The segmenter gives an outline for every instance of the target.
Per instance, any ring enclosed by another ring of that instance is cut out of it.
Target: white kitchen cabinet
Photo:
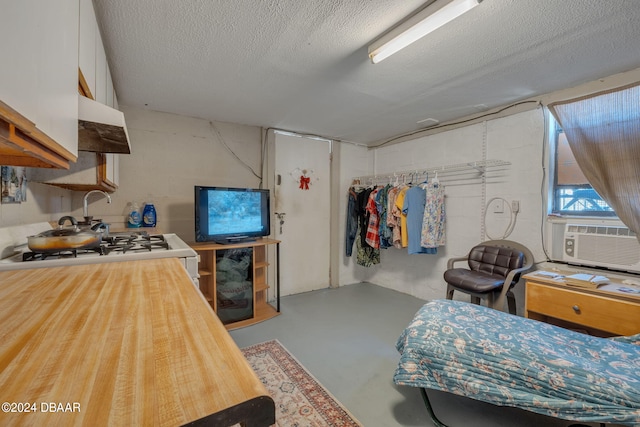
[[[115,93],[109,67],[107,67],[106,70],[106,105],[111,106],[109,107],[115,108],[114,105],[114,93]]]
[[[115,108],[113,100],[114,96],[114,89],[105,49],[96,19],[92,0],[80,0],[79,45],[78,55],[80,72],[86,82],[85,95],[86,96],[108,106]]]
[[[80,0],[79,20],[79,48],[77,53],[79,67],[75,72],[78,77],[76,84],[80,93],[110,107],[117,108],[117,103],[105,52],[95,16],[92,0]],[[40,182],[77,191],[85,191],[96,189],[112,192],[117,189],[119,182],[119,154],[79,151],[77,163],[71,165],[68,171],[34,169],[31,173],[30,179],[35,182]],[[76,119],[76,134],[78,124]]]
[[[112,153],[105,153],[106,170],[105,173],[105,181],[116,189],[119,185],[119,163],[120,155]]]
[[[96,34],[98,33],[93,4],[92,0],[80,0],[79,39],[79,48],[78,52],[79,66],[90,93],[90,98],[94,98],[96,83]]]
[[[71,165],[70,170],[57,170],[35,169],[30,170],[30,180],[76,191],[86,191],[97,189],[112,192],[117,189],[119,180],[119,155],[111,153],[102,153],[88,152],[80,151],[77,162]]]
[[[107,75],[108,77],[107,68],[108,68],[106,55],[100,34],[98,30],[96,33],[96,81],[95,100],[103,104],[107,105]]]
[[[3,104],[0,114],[0,162],[7,165],[9,158],[13,165],[62,167],[77,156],[78,124],[77,117],[78,23],[79,5],[78,0],[22,0],[3,3],[0,21],[0,54],[5,60],[0,68],[0,100]],[[27,132],[15,135],[16,128]],[[34,134],[27,131],[35,128],[39,131]],[[45,155],[48,151],[52,152],[52,159]]]

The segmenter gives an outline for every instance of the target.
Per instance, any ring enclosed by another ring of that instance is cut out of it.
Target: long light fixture
[[[374,64],[379,62],[463,14],[478,5],[483,0],[437,0],[396,27],[370,45],[368,50],[370,59]]]

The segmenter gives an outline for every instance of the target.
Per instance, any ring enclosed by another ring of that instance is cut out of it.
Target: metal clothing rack
[[[353,180],[354,185],[373,185],[402,180],[402,182],[409,182],[418,180],[432,175],[440,180],[449,179],[471,179],[484,176],[488,170],[510,165],[510,162],[499,160],[483,160],[479,161],[446,165],[430,167],[425,169],[418,169],[392,172],[388,173],[354,177]]]

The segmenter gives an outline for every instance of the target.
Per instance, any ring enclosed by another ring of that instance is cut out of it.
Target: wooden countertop
[[[247,425],[271,425],[274,421],[274,404],[222,324],[190,279],[177,259],[162,259],[0,272],[0,387],[1,402],[16,403],[11,409],[25,412],[25,404],[29,404],[30,413],[4,412],[0,412],[0,425],[176,426],[196,421],[194,425],[230,425],[244,420],[245,409],[249,407],[254,415],[262,416],[263,420],[251,420]],[[69,410],[52,412],[51,403],[57,409]]]
[[[188,242],[189,246],[196,250],[216,250],[223,249],[221,250],[242,248],[251,247],[264,246],[281,243],[277,240],[268,238],[257,238],[256,240],[246,241],[246,242],[223,244],[212,242]]]

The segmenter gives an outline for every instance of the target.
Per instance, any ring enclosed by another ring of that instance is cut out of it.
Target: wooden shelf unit
[[[619,290],[632,287],[612,279],[610,284],[601,286],[596,289],[586,289],[566,285],[562,279],[551,279],[530,273],[523,276],[526,282],[525,301],[525,317],[530,318],[570,329],[583,331],[592,335],[606,337],[621,335],[632,335],[640,332],[640,295],[626,292]]]
[[[252,285],[252,309],[250,318],[226,323],[225,327],[229,330],[247,326],[267,320],[280,314],[279,263],[279,240],[263,238],[249,242],[226,244],[221,244],[210,242],[196,242],[189,245],[199,254],[199,266],[198,266],[200,290],[215,312],[218,313],[219,299],[218,284],[220,279],[217,274],[218,266],[218,260],[226,251],[236,249],[250,249],[252,253],[248,277]],[[270,265],[267,259],[267,247],[271,245],[276,245],[276,265],[275,308],[268,300],[268,290],[272,288],[268,283],[268,269]]]

